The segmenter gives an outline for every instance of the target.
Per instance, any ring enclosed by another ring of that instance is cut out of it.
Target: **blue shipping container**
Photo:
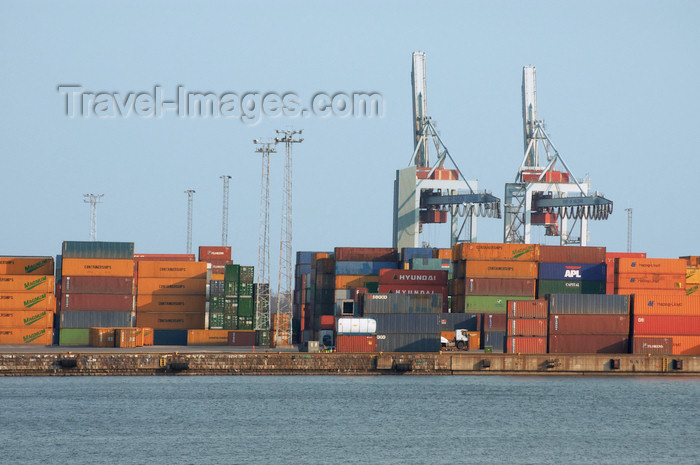
[[[134,242],[110,242],[88,241],[64,241],[62,247],[62,254],[64,258],[103,259],[128,259],[132,260],[134,257]]]
[[[296,260],[297,264],[311,264],[312,260],[312,255],[316,252],[304,251],[298,251],[297,254]]]
[[[430,259],[433,258],[434,252],[434,248],[403,248],[401,251],[401,257],[402,261],[406,262],[413,259],[422,258]]]
[[[335,275],[379,275],[379,271],[382,269],[398,269],[398,262],[362,262],[342,261],[335,263]]]
[[[539,266],[538,278],[544,280],[565,280],[588,281],[606,281],[607,277],[606,270],[606,265],[601,263],[595,264],[571,263],[540,263]]]

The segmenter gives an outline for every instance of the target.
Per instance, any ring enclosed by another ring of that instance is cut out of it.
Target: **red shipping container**
[[[530,336],[547,337],[548,325],[547,319],[521,318],[507,319],[507,336]]]
[[[549,320],[549,334],[594,335],[629,335],[630,329],[629,315],[584,314],[560,314],[558,315],[550,315]]]
[[[511,301],[507,301],[507,314],[508,318],[542,318],[546,319],[548,316],[548,301],[540,299],[541,300],[533,300]]]
[[[227,346],[254,346],[256,338],[255,335],[255,331],[229,331],[228,335]]]
[[[700,336],[700,316],[668,315],[648,315],[638,316],[634,315],[633,322],[632,335],[668,335],[691,336]]]
[[[554,335],[550,333],[549,340],[549,353],[587,354],[588,353],[629,353],[629,335],[600,335],[578,334]]]
[[[62,292],[76,294],[117,294],[132,295],[134,290],[134,279],[131,277],[113,277],[91,276],[62,276]]]
[[[506,332],[507,320],[506,314],[490,314],[484,314],[482,318],[482,331],[487,332]]]
[[[632,341],[632,354],[648,354],[655,355],[672,354],[673,342],[673,338],[669,337],[643,336],[633,336]]]
[[[81,294],[63,293],[61,299],[61,309],[67,311],[119,311],[126,312],[134,310],[134,298],[132,295],[118,294]]]
[[[321,315],[319,318],[319,329],[322,330],[334,330],[335,328],[335,316],[331,315]]]
[[[531,354],[547,354],[547,337],[511,337],[506,337],[506,353]],[[530,321],[537,321],[535,320],[527,320]]]
[[[534,297],[536,290],[536,279],[516,279],[494,278],[465,278],[461,280],[456,280],[460,289],[455,289],[455,293],[461,295],[501,296],[500,295]]]
[[[418,270],[405,270],[383,269],[379,273],[379,284],[400,284],[440,286],[447,286],[448,271]]]
[[[199,261],[204,261],[208,262],[213,259],[216,260],[231,260],[231,246],[199,246]]]
[[[377,342],[376,335],[369,336],[365,335],[351,335],[341,334],[336,336],[336,351],[340,353],[372,353],[377,351]]]
[[[555,246],[541,245],[540,250],[539,261],[546,263],[583,263],[587,264],[600,263],[605,263],[606,257],[606,252],[605,247],[591,247],[569,246]]]
[[[335,247],[335,260],[340,261],[369,261],[392,262],[399,262],[399,254],[396,248],[364,248],[342,247]]]

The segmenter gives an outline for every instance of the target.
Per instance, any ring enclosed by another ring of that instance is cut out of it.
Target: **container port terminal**
[[[613,202],[573,174],[537,115],[535,67],[522,68],[523,155],[513,181],[505,184],[503,201],[481,186],[458,166],[428,114],[425,53],[415,52],[412,57],[413,149],[408,166],[397,170],[394,182],[392,247],[334,247],[330,250],[292,251],[292,145],[302,143],[301,131],[278,131],[275,139],[254,141],[262,160],[258,264],[254,266],[234,262],[235,251],[228,244],[228,176],[224,176],[222,245],[199,246],[197,256],[192,252],[192,189],[188,191],[187,253],[141,253],[134,242],[98,242],[95,211],[102,195],[86,194],[92,210],[90,241],[63,241],[56,256],[16,256],[0,253],[0,375],[128,375],[339,374],[350,375],[409,374],[699,375],[700,369],[700,255],[658,259],[629,251],[619,252],[589,245],[588,222],[605,220],[613,213]],[[278,288],[271,290],[269,155],[282,143],[285,158]],[[503,221],[503,242],[479,242],[476,221]],[[436,247],[423,242],[423,228],[440,226],[450,229],[450,246]],[[533,230],[540,228],[551,245],[533,243]]]

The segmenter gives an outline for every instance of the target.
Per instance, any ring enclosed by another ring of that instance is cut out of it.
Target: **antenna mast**
[[[257,139],[253,141],[257,146],[254,152],[262,154],[262,164],[260,210],[259,243],[256,290],[255,330],[270,330],[270,290],[269,286],[270,274],[270,258],[269,209],[270,205],[269,186],[269,169],[270,165],[269,158],[270,153],[276,153],[275,141],[263,141]]]
[[[84,194],[84,202],[91,204],[91,215],[90,230],[89,241],[96,241],[97,239],[96,211],[98,203],[102,203],[101,199],[105,194]]]
[[[196,191],[191,189],[184,191],[188,195],[187,206],[187,236],[186,253],[191,255],[192,251],[192,224],[193,202],[193,196]]]
[[[229,181],[232,177],[228,175],[223,175],[219,177],[223,180],[223,204],[222,227],[222,246],[226,246],[228,241],[228,221],[229,199]]]

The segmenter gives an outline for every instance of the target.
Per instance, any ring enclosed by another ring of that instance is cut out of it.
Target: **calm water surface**
[[[451,464],[469,463],[550,464],[700,464],[700,378],[683,378],[439,376],[388,376],[362,377],[298,376],[220,377],[114,377],[0,378],[0,464]]]

